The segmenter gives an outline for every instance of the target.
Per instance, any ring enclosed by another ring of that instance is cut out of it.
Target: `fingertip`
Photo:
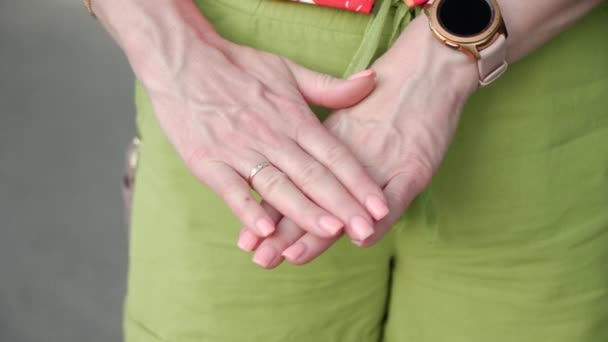
[[[239,239],[237,244],[240,249],[246,252],[250,252],[254,250],[257,243],[258,243],[259,239],[259,238],[249,231],[247,227],[243,228],[240,234]]]
[[[276,250],[272,246],[264,245],[259,248],[254,254],[252,261],[259,266],[266,269],[271,269],[277,266],[276,260],[279,255]]]
[[[346,108],[357,104],[372,93],[376,86],[376,74],[374,70],[369,69],[353,75],[347,79],[338,80],[338,82],[334,82],[331,86],[325,89],[323,98],[323,102],[319,104],[329,108],[336,109]]]
[[[297,263],[301,257],[305,254],[307,248],[305,244],[301,242],[297,242],[283,251],[282,256],[286,258],[290,263]]]
[[[373,236],[363,240],[358,240],[354,239],[350,241],[356,246],[362,248],[368,248],[373,246],[376,242],[376,241],[373,237]]]
[[[389,208],[385,201],[379,197],[375,195],[370,195],[366,200],[365,206],[377,222],[387,216],[389,212]]]
[[[319,226],[321,229],[321,233],[323,237],[333,237],[337,235],[341,232],[344,225],[340,220],[332,216],[328,215],[323,215],[319,220]]]
[[[350,233],[351,238],[357,240],[363,241],[368,238],[372,236],[375,232],[371,224],[364,218],[360,216],[356,216],[351,219],[350,226],[351,226]]]
[[[358,247],[363,247],[363,241],[355,240],[351,240],[352,243]]]
[[[369,245],[364,241],[355,240],[351,240],[352,243],[356,246],[360,248],[366,248],[371,246]]]
[[[376,74],[374,70],[372,69],[369,69],[356,73],[352,75],[348,78],[349,81],[366,78],[370,78],[375,80],[375,76]]]
[[[261,237],[267,237],[273,233],[274,233],[275,229],[276,229],[274,224],[267,218],[260,218],[256,223],[257,232],[259,233]]]

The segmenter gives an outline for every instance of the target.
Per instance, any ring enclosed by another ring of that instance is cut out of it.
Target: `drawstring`
[[[416,16],[419,12],[419,8],[410,8],[405,4],[403,0],[381,0],[379,6],[375,6],[369,22],[367,26],[361,43],[348,66],[343,76],[346,78],[355,73],[364,70],[368,68],[380,46],[383,29],[388,18],[391,7],[397,7],[393,22],[391,34],[389,40],[389,46],[391,46],[397,38],[399,34]]]

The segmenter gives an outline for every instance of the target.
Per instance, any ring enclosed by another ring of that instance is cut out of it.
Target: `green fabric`
[[[344,239],[310,265],[301,268],[285,264],[273,271],[260,270],[235,244],[240,224],[219,198],[189,174],[158,126],[148,99],[139,85],[136,92],[137,120],[142,139],[133,206],[128,294],[125,313],[126,341],[215,342],[305,342],[328,341],[353,342],[508,342],[587,342],[608,341],[608,103],[608,5],[604,4],[586,19],[510,69],[499,81],[475,94],[466,106],[460,127],[444,163],[428,189],[415,202],[385,239],[373,249],[358,249]],[[364,15],[282,1],[248,0],[199,0],[199,6],[221,34],[233,41],[287,56],[312,69],[336,75],[344,74],[363,42],[375,49],[372,60],[389,48],[394,28],[403,29],[408,11],[392,5],[383,18],[379,37],[370,41],[371,19]],[[316,108],[319,117],[324,118],[329,111]]]
[[[389,14],[394,6],[395,8],[393,20],[393,24],[390,37],[387,43],[389,46],[393,44],[403,29],[415,16],[421,12],[421,7],[410,8],[405,4],[403,0],[392,0],[388,1],[380,1],[379,5],[375,7],[358,48],[342,76],[346,78],[357,72],[364,70],[370,65],[382,42],[381,40],[383,31],[386,25]]]

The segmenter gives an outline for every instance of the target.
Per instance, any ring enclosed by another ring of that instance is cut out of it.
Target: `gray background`
[[[40,341],[49,342],[95,341],[116,342],[121,340],[121,310],[125,287],[127,249],[125,228],[122,219],[120,187],[124,147],[133,131],[132,74],[122,54],[95,21],[86,14],[78,0],[0,0],[0,342]]]

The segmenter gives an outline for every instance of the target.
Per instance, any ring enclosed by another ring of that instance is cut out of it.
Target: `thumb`
[[[338,109],[349,107],[355,105],[369,95],[375,87],[375,72],[370,69],[363,71],[353,75],[348,79],[341,79],[325,74],[313,71],[301,66],[296,63],[289,61],[288,64],[295,78],[298,87],[307,102],[329,108]]]
[[[415,181],[405,173],[401,173],[392,178],[384,188],[384,192],[388,202],[389,210],[389,214],[375,224],[374,234],[363,241],[353,243],[360,247],[370,247],[383,238],[388,232],[397,222],[419,192],[420,187],[416,181]]]

